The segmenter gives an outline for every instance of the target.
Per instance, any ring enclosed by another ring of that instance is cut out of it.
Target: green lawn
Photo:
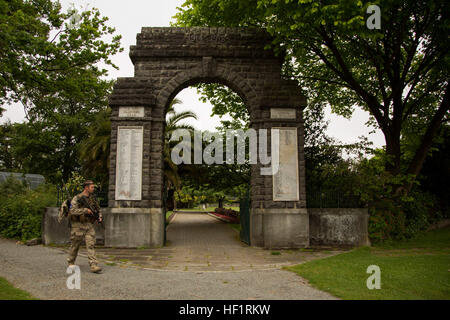
[[[37,299],[27,292],[16,288],[9,283],[5,278],[0,277],[0,300],[33,300]]]
[[[239,233],[241,229],[241,224],[239,223],[235,224],[231,223],[229,225],[234,229],[238,231]]]
[[[363,247],[332,257],[312,261],[292,267],[285,268],[295,272],[309,281],[313,286],[330,293],[337,297],[347,299],[450,299],[450,227],[424,234],[414,239],[370,247]],[[371,275],[366,273],[367,267],[371,265],[378,265],[381,270],[381,289],[369,290],[366,285],[367,278]]]
[[[173,211],[167,211],[166,214],[166,220],[169,218]]]

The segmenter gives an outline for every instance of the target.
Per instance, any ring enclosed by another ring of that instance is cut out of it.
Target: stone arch
[[[130,46],[130,56],[135,68],[134,77],[118,78],[109,101],[112,110],[111,123],[109,214],[106,222],[105,245],[130,247],[145,246],[160,246],[164,244],[163,195],[162,191],[163,163],[162,159],[165,113],[167,106],[179,91],[192,84],[200,82],[217,82],[226,85],[239,94],[249,110],[251,127],[257,130],[264,129],[269,132],[268,142],[274,146],[272,132],[280,132],[280,167],[275,175],[263,175],[261,170],[262,164],[253,164],[251,170],[251,197],[250,230],[251,245],[270,248],[293,248],[309,246],[309,222],[306,205],[304,151],[303,153],[304,135],[302,110],[306,105],[306,100],[295,81],[283,79],[281,75],[281,64],[284,57],[278,57],[270,50],[264,49],[273,40],[265,30],[248,28],[143,28],[137,36],[136,46]],[[267,154],[272,155],[270,146]]]
[[[232,71],[224,65],[213,72],[205,75],[204,68],[198,67],[190,71],[189,73],[184,71],[173,77],[162,89],[156,98],[156,107],[158,116],[164,116],[164,113],[172,99],[181,91],[187,87],[199,83],[217,83],[225,85],[238,94],[242,99],[244,103],[249,110],[250,118],[252,118],[252,110],[255,109],[258,102],[256,98],[256,94],[244,79],[239,74]]]

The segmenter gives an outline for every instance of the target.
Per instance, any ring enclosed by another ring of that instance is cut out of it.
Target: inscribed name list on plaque
[[[142,106],[140,107],[119,107],[119,117],[135,117],[140,118],[144,117],[144,107]]]
[[[115,200],[141,200],[142,180],[142,168],[143,146],[143,126],[118,126],[117,147],[116,176],[116,181]]]
[[[271,128],[272,143],[271,146],[272,156],[273,176],[273,201],[299,201],[299,188],[298,163],[297,128],[293,127],[283,128]],[[278,166],[274,165],[274,157],[278,156]],[[275,131],[275,130],[278,130],[278,138]]]
[[[270,118],[273,119],[296,119],[296,109],[292,108],[270,108]]]

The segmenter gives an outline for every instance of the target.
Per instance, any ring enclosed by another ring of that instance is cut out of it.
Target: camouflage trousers
[[[83,240],[85,241],[88,256],[88,260],[90,265],[96,265],[98,262],[95,256],[95,245],[96,239],[95,232],[93,224],[88,222],[84,223],[76,222],[72,222],[71,233],[71,245],[69,251],[69,255],[66,261],[70,264],[74,264],[78,254],[79,249],[82,244]]]

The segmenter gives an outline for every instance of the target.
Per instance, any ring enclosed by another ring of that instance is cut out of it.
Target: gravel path
[[[34,296],[41,299],[190,299],[294,299],[336,299],[329,294],[315,289],[308,285],[305,280],[291,272],[282,270],[213,272],[171,271],[156,271],[139,269],[131,267],[112,266],[102,265],[105,271],[101,274],[91,274],[86,258],[81,256],[76,260],[81,270],[81,290],[68,290],[66,285],[67,276],[66,272],[65,252],[42,246],[36,246],[30,247],[16,244],[13,240],[0,239],[0,276],[5,278],[18,288],[28,291]]]

